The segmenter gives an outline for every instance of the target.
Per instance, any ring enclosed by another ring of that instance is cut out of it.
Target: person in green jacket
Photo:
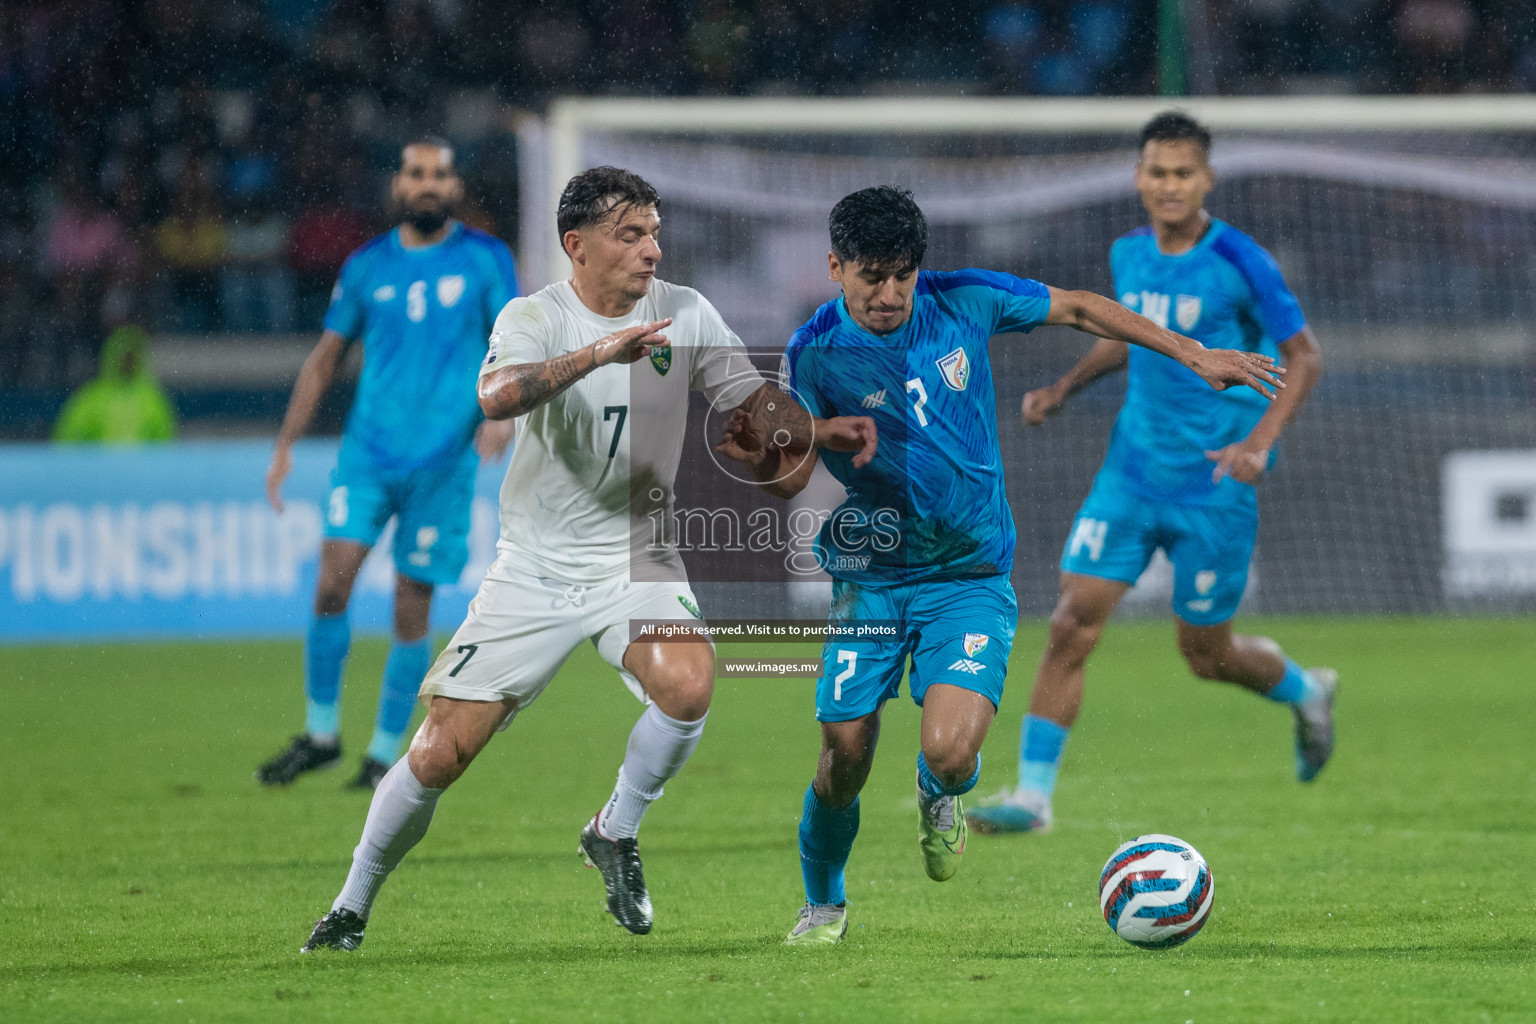
[[[66,403],[55,425],[53,439],[59,442],[132,444],[173,439],[176,431],[175,415],[169,402],[154,376],[147,351],[148,335],[141,326],[125,325],[114,330],[103,346],[99,375],[72,395]]]

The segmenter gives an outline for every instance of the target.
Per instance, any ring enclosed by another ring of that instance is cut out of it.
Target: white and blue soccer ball
[[[1111,855],[1102,872],[1099,889],[1101,910],[1108,926],[1129,943],[1145,949],[1165,949],[1183,944],[1199,932],[1209,918],[1214,894],[1213,876],[1203,856],[1189,844],[1170,835],[1148,834],[1122,844]]]

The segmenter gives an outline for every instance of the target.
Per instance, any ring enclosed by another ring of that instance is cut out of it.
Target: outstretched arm
[[[508,365],[479,378],[478,395],[481,408],[487,419],[501,420],[523,415],[548,401],[600,366],[616,362],[631,363],[650,354],[653,348],[669,345],[668,338],[658,333],[673,322],[670,318],[614,332],[583,348],[538,362]]]
[[[280,514],[283,510],[281,487],[292,466],[291,446],[305,434],[324,395],[332,382],[348,346],[348,340],[340,333],[328,329],[323,331],[320,340],[305,361],[292,391],[266,476],[266,490],[269,503]]]
[[[1135,344],[1173,358],[1193,371],[1217,391],[1240,385],[1250,387],[1271,399],[1275,397],[1269,386],[1285,388],[1280,378],[1285,372],[1270,356],[1233,349],[1207,349],[1197,341],[1165,329],[1108,298],[1089,291],[1066,291],[1050,288],[1051,307],[1045,323],[1069,326],[1107,339]]]
[[[1244,440],[1215,451],[1207,451],[1207,458],[1216,463],[1213,473],[1213,482],[1219,482],[1225,475],[1244,483],[1255,483],[1268,465],[1271,450],[1286,426],[1305,401],[1321,373],[1321,356],[1315,337],[1309,328],[1304,328],[1279,345],[1288,370],[1288,386],[1268,408],[1250,433]]]
[[[1128,363],[1128,348],[1125,342],[1099,338],[1078,363],[1052,385],[1032,390],[1025,395],[1022,405],[1022,414],[1027,424],[1038,427],[1062,409],[1069,398],[1099,379],[1123,368]]]

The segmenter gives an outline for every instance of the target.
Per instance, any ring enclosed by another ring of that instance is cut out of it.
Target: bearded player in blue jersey
[[[790,391],[813,416],[870,415],[882,439],[873,461],[859,469],[848,456],[821,451],[826,467],[847,489],[847,499],[826,521],[815,544],[818,563],[834,578],[830,626],[816,698],[823,748],[799,828],[807,901],[787,942],[796,946],[839,942],[846,931],[844,869],[858,828],[860,792],[871,768],[884,702],[896,695],[910,660],[909,693],[922,709],[921,746],[916,765],[922,855],[928,875],[939,882],[954,876],[966,841],[959,797],[976,785],[982,743],[1000,700],[1018,610],[1009,580],[1016,531],[1004,491],[988,340],[994,334],[1027,331],[1040,324],[1062,324],[1147,348],[1186,365],[1211,388],[1247,385],[1267,395],[1279,381],[1268,355],[1204,348],[1102,297],[983,270],[919,271],[927,240],[926,220],[909,192],[885,186],[855,192],[838,202],[830,216],[829,274],[843,290],[791,338],[783,361]],[[746,462],[767,491],[788,498],[805,487],[816,464],[811,458],[781,470],[782,454],[770,451]],[[895,639],[870,642],[841,631],[879,623],[895,628]],[[726,433],[741,432],[747,415],[736,413]],[[722,447],[733,458],[755,443]]]
[[[281,513],[281,485],[291,469],[291,445],[305,433],[350,344],[363,344],[363,366],[329,495],[316,596],[304,654],[306,729],[255,772],[263,785],[288,785],[302,773],[334,765],[340,757],[339,704],[343,668],[351,644],[347,610],[357,572],[391,516],[396,520],[393,550],[396,572],[393,643],[385,666],[374,734],[351,787],[372,790],[395,761],[430,660],[429,617],[434,586],[455,581],[466,564],[477,456],[498,457],[511,438],[511,424],[484,421],[475,388],[495,317],[518,293],[512,254],[500,240],[452,219],[453,206],[463,196],[450,145],[429,137],[406,144],[390,189],[401,223],[357,249],[344,264],[325,319],[323,333],[296,382],[267,475],[268,500]]]
[[[1234,634],[1231,621],[1245,590],[1258,521],[1254,484],[1270,464],[1281,432],[1302,404],[1321,372],[1317,343],[1272,257],[1252,239],[1204,211],[1203,202],[1213,185],[1209,132],[1188,116],[1171,111],[1157,116],[1143,128],[1136,183],[1152,223],[1116,240],[1109,256],[1116,289],[1125,305],[1188,334],[1208,346],[1280,356],[1288,372],[1286,390],[1271,404],[1238,389],[1215,395],[1183,367],[1160,355],[1101,339],[1059,382],[1025,395],[1023,417],[1038,427],[1074,394],[1099,378],[1128,365],[1129,385],[1105,461],[1069,535],[1061,563],[1061,589],[1023,727],[1017,789],[971,811],[970,822],[979,831],[1046,831],[1053,825],[1052,795],[1064,742],[1082,704],[1085,664],[1116,604],[1161,547],[1173,564],[1178,646],[1195,676],[1239,685],[1292,708],[1298,779],[1313,780],[1332,754],[1336,674],[1328,668],[1301,669],[1269,638]]]

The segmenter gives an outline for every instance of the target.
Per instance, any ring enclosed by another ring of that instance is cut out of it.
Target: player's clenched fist
[[[1059,412],[1065,404],[1065,397],[1055,387],[1049,386],[1028,391],[1022,402],[1022,414],[1026,423],[1031,426],[1042,426],[1046,420]]]
[[[600,366],[615,363],[631,363],[650,355],[653,348],[669,346],[670,340],[659,333],[673,322],[671,318],[664,319],[620,330],[599,339],[594,345],[595,365]]]

